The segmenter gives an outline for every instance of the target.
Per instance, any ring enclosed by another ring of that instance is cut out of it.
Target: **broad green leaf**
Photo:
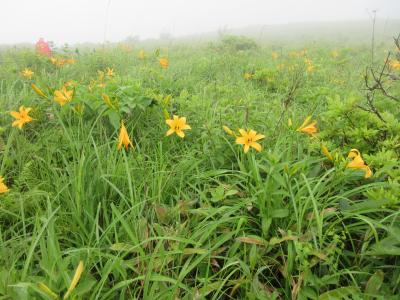
[[[348,300],[361,299],[359,298],[351,298],[360,294],[357,288],[353,286],[349,286],[347,287],[343,287],[332,290],[331,290],[320,295],[318,299],[321,300]]]
[[[379,295],[379,289],[381,288],[384,278],[384,274],[382,270],[378,270],[371,276],[366,285],[365,293],[368,294],[375,295]]]
[[[110,123],[114,128],[116,130],[118,130],[120,126],[120,121],[121,123],[120,117],[118,113],[119,112],[113,111],[115,110],[110,110],[108,114],[108,116]]]
[[[284,218],[288,216],[289,214],[289,210],[285,208],[283,209],[276,209],[271,212],[270,217],[273,218]]]

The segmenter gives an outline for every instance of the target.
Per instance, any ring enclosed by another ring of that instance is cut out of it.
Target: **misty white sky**
[[[88,41],[93,42],[104,42],[104,35],[108,41],[120,41],[130,35],[138,35],[142,39],[147,38],[158,37],[160,33],[169,33],[175,36],[179,36],[212,31],[225,28],[234,28],[252,25],[266,25],[284,23],[322,21],[369,19],[368,12],[378,8],[378,19],[400,19],[400,0],[220,0],[85,0],[0,0],[0,43],[34,42],[40,37],[60,43],[72,43]],[[108,26],[106,26],[107,14],[108,10]]]

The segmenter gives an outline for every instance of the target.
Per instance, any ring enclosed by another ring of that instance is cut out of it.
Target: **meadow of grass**
[[[197,47],[178,45],[156,49],[145,48],[140,58],[140,46],[119,45],[89,50],[60,49],[55,57],[75,58],[74,64],[54,65],[48,58],[29,49],[11,49],[0,52],[0,126],[1,175],[8,190],[0,195],[0,299],[386,299],[400,299],[400,237],[399,200],[400,109],[397,101],[377,92],[374,101],[382,119],[366,104],[364,76],[366,66],[381,66],[388,51],[396,52],[392,42],[377,45],[372,63],[370,45],[318,44],[278,47],[271,45],[258,46],[246,39],[228,38],[223,41]],[[260,153],[252,147],[245,155],[243,145],[234,144],[236,137],[226,133],[221,126],[229,126],[237,136],[237,129],[252,129],[265,136]],[[165,135],[169,128],[165,120],[173,115],[185,117],[192,130],[185,130],[185,138]],[[20,128],[10,126],[14,120],[10,114],[22,105],[32,108],[29,114],[34,119]],[[387,89],[394,98],[400,98],[399,71],[394,63]],[[67,90],[73,90],[73,99],[62,106],[54,100],[54,93],[67,83]],[[121,120],[125,126],[134,147],[117,149]],[[350,149],[358,149],[364,161],[364,168],[348,168]],[[297,130],[308,116],[317,122],[315,133]],[[26,67],[34,72],[31,78],[20,75]],[[160,57],[168,58],[168,67],[159,66]],[[40,96],[31,87],[32,82],[44,93]],[[373,176],[365,176],[367,165]]]

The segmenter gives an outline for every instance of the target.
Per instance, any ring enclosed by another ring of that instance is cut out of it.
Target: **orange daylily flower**
[[[247,131],[243,129],[239,129],[240,136],[236,138],[236,144],[239,144],[244,145],[244,153],[247,153],[250,148],[251,147],[255,149],[259,152],[262,150],[262,147],[257,141],[262,139],[266,137],[265,136],[261,134],[257,134],[257,132],[253,130],[249,130]]]
[[[62,90],[56,90],[54,93],[54,101],[55,101],[61,105],[59,106],[63,106],[72,100],[74,90],[67,90],[65,86],[64,86],[60,89]]]
[[[299,132],[306,133],[312,135],[317,132],[317,128],[316,126],[317,122],[311,120],[311,116],[308,116],[304,121],[302,125],[296,130]]]
[[[4,179],[1,175],[0,177],[0,194],[6,193],[9,192],[9,189],[4,182]]]
[[[129,146],[131,146],[133,149],[133,145],[129,137],[129,135],[125,126],[124,125],[123,120],[121,123],[119,135],[118,140],[118,147],[117,145],[118,150],[119,150],[123,149],[122,148],[123,145],[127,151]]]
[[[186,119],[185,117],[181,117],[174,115],[172,119],[167,119],[166,122],[167,125],[171,127],[170,128],[167,132],[166,135],[169,136],[174,133],[176,133],[179,137],[184,138],[185,135],[183,130],[189,130],[192,128],[187,124],[186,123]]]
[[[168,68],[169,64],[169,63],[168,59],[164,58],[160,58],[159,61],[159,65],[160,63],[161,67],[165,69]]]
[[[243,76],[245,80],[249,80],[252,79],[253,75],[251,73],[247,72],[246,73],[245,72]]]
[[[365,164],[364,160],[363,160],[360,152],[356,149],[351,149],[347,157],[353,160],[347,164],[346,168],[363,170],[365,173],[365,178],[368,178],[372,176],[372,172],[368,165]]]
[[[25,108],[24,106],[20,106],[19,108],[19,112],[15,111],[10,112],[10,115],[16,119],[12,124],[12,127],[17,127],[21,130],[24,124],[32,121],[33,119],[28,115],[32,108]]]
[[[25,68],[25,69],[21,71],[21,75],[26,78],[31,79],[34,73],[31,69],[27,68]]]
[[[111,68],[106,68],[105,72],[108,77],[114,77],[115,75],[114,70]]]

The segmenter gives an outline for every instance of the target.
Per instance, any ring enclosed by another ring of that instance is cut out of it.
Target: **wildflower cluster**
[[[251,148],[259,152],[263,150],[260,143],[266,136],[252,129],[239,128],[236,132],[232,130],[227,126],[223,126],[223,130],[229,135],[235,138],[235,144],[243,146],[244,153],[248,153]],[[105,91],[107,82],[115,77],[116,73],[113,68],[108,67],[103,70],[99,70],[97,79],[91,81],[88,87],[89,91],[93,91],[97,87],[103,89],[101,96],[106,106],[111,110],[118,111],[118,105]],[[174,115],[170,119],[165,103],[170,103],[170,97],[164,97],[161,103],[166,118],[165,123],[169,127],[166,132],[166,136],[170,136],[174,134],[181,138],[185,138],[185,131],[191,129],[186,118]],[[74,97],[77,82],[69,80],[53,92],[53,101],[62,107],[72,102]],[[36,45],[36,49],[39,54],[47,56],[54,65],[59,66],[76,63],[74,59],[67,59],[54,56],[49,44],[41,38]],[[372,172],[370,168],[364,161],[360,152],[356,149],[352,149],[347,158],[352,160],[346,164],[347,169],[362,170],[365,174],[365,178],[372,177]],[[12,126],[17,127],[21,130],[26,124],[35,120],[28,114],[34,109],[30,107],[20,106],[18,111],[13,111],[9,113],[14,119]],[[119,131],[117,147],[118,150],[133,148],[134,147],[123,119],[119,123]],[[312,120],[310,115],[304,121],[296,130],[299,133],[307,134],[311,137],[317,139],[317,122]],[[308,72],[313,72],[314,66],[311,60],[306,57],[306,50],[298,52],[293,52],[289,53],[289,57],[298,58],[303,57]],[[31,83],[32,90],[40,97],[46,99],[51,100],[47,94],[34,83]],[[321,142],[321,148],[322,152],[330,161],[335,162],[334,158],[325,145]],[[25,78],[30,79],[34,76],[34,72],[29,68],[25,68],[19,73]],[[166,69],[170,66],[168,59],[164,57],[159,57],[158,62],[162,69]],[[3,177],[0,177],[0,193],[7,193],[9,190],[4,181]],[[256,74],[249,72],[245,72],[243,77],[247,80],[253,79]],[[146,57],[144,50],[140,50],[138,54],[138,58],[144,60]],[[72,108],[76,112],[82,112],[83,106],[79,104]],[[277,60],[280,55],[276,52],[272,52],[272,59]],[[270,83],[272,80],[268,74],[257,75],[267,78]],[[335,59],[338,55],[337,51],[332,51],[331,56]],[[394,68],[399,67],[394,60],[390,65]],[[289,128],[293,126],[291,118],[288,121]],[[122,48],[123,52],[127,49]]]

